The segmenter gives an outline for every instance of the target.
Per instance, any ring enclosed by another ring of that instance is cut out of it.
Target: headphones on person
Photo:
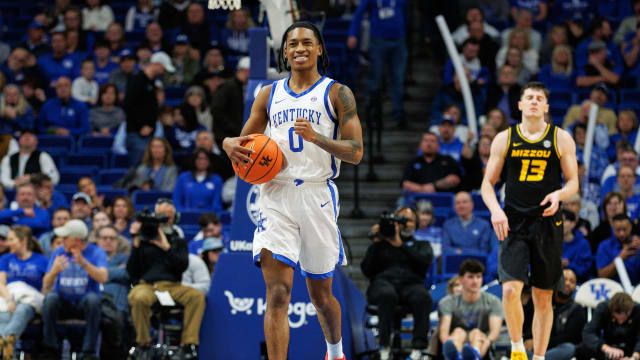
[[[155,207],[162,204],[168,204],[174,207],[175,214],[174,215],[173,220],[173,224],[177,226],[179,222],[181,217],[181,214],[177,209],[174,203],[171,199],[167,198],[158,198],[156,202],[154,208],[154,213],[155,211]]]

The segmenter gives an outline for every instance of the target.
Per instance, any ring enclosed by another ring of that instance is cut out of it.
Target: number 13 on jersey
[[[522,166],[519,178],[519,181],[530,181],[535,182],[543,180],[546,167],[547,167],[547,160],[540,160],[536,159],[532,160],[528,159],[522,159]]]

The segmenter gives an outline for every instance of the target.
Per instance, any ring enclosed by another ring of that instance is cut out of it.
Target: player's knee
[[[519,299],[520,298],[521,288],[515,284],[511,283],[504,283],[503,286],[503,299],[507,301],[514,301]]]
[[[291,292],[291,287],[285,284],[281,283],[271,284],[267,286],[267,304],[275,308],[281,308],[285,307],[288,308]]]

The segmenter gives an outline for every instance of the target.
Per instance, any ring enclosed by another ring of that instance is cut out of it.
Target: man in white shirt
[[[5,189],[12,189],[19,185],[30,181],[30,174],[35,173],[44,173],[50,177],[54,185],[58,184],[60,177],[59,173],[54,161],[48,153],[37,150],[38,140],[36,135],[26,129],[19,138],[19,152],[4,157],[0,165],[0,180]]]

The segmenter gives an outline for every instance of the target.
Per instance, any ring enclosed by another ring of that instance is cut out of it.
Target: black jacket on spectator
[[[460,175],[460,170],[458,164],[455,159],[447,155],[437,154],[431,163],[427,163],[422,156],[416,157],[406,165],[403,176],[402,181],[407,180],[419,184],[425,184],[437,181],[451,174]]]
[[[232,137],[239,136],[242,129],[244,109],[243,85],[235,76],[221,84],[213,95],[211,110],[213,115],[214,122],[213,127],[213,131],[215,135],[215,140],[220,146],[224,137]]]
[[[424,284],[427,272],[433,260],[433,251],[429,242],[420,241],[416,241],[411,238],[407,241],[403,241],[403,245],[399,247],[395,247],[385,240],[378,241],[370,245],[361,264],[361,268],[364,275],[371,280],[379,279],[383,279],[388,281],[395,285],[415,283]]]
[[[127,84],[127,89],[124,101],[123,107],[126,114],[127,122],[127,132],[132,132],[139,133],[143,126],[147,125],[155,129],[156,122],[158,117],[158,104],[155,91],[155,85],[153,80],[148,78],[144,71],[139,71],[131,77]]]
[[[596,308],[593,313],[591,321],[584,328],[582,335],[582,342],[577,350],[579,359],[592,357],[598,359],[604,359],[605,357],[601,350],[602,345],[605,344],[624,350],[625,357],[630,357],[633,352],[640,352],[640,304],[635,304],[631,314],[625,323],[619,325],[616,321],[612,321],[613,315],[609,310],[607,302],[601,302]]]
[[[520,96],[521,88],[518,84],[515,84],[509,88],[508,92],[508,96],[511,115],[511,118],[519,122],[521,118],[521,112],[518,108],[518,101],[520,100]],[[498,106],[500,101],[504,95],[504,92],[501,86],[496,84],[494,84],[489,88],[487,98],[486,109],[491,109]]]
[[[30,155],[25,165],[24,174],[30,174],[37,173],[41,172],[40,163],[40,156],[41,152],[38,150],[34,150]],[[11,178],[14,179],[18,176],[19,168],[19,161],[20,153],[14,153],[10,158]]]
[[[142,280],[148,283],[153,283],[159,281],[181,282],[183,272],[188,268],[188,248],[187,241],[180,237],[177,233],[174,232],[166,236],[171,245],[170,249],[166,252],[157,246],[146,241],[141,241],[139,248],[133,247],[127,265],[127,271],[131,279],[134,284]]]
[[[174,6],[173,1],[163,1],[160,7],[159,12],[158,22],[161,26],[163,30],[170,29],[175,29],[181,27],[186,21],[186,10],[190,2],[188,1],[184,3],[178,5],[178,7]]]
[[[565,304],[553,303],[554,310],[553,315],[554,319],[548,347],[550,349],[562,343],[567,343],[579,344],[582,340],[582,331],[586,323],[586,318],[585,309],[581,306],[577,304],[572,300],[569,300],[569,302]]]
[[[495,61],[497,53],[499,50],[499,44],[494,40],[489,35],[485,33],[483,37],[480,41],[480,43],[478,55],[481,65],[487,67],[491,73],[491,74],[495,74],[495,69],[496,65]]]

